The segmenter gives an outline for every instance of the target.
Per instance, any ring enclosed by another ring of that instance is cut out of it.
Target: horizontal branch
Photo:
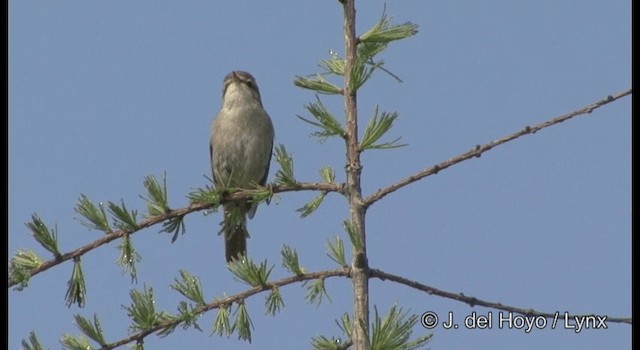
[[[481,306],[511,312],[527,316],[540,316],[551,319],[558,317],[558,313],[552,313],[537,311],[533,309],[526,309],[483,300],[473,297],[467,296],[462,293],[456,293],[440,290],[403,277],[388,273],[378,269],[370,269],[369,277],[392,281],[430,294],[459,301],[468,304],[472,307]],[[211,310],[227,306],[241,301],[254,295],[298,282],[335,277],[350,277],[349,268],[340,268],[338,269],[307,273],[288,277],[268,283],[263,286],[254,287],[242,292],[198,307],[194,309],[194,315],[200,315]],[[142,341],[146,337],[157,332],[179,326],[185,320],[175,319],[155,326],[148,330],[136,333],[130,336],[104,346],[99,350],[110,350],[134,342]],[[632,318],[607,317],[606,322],[632,324]],[[571,315],[568,317],[584,317],[593,315]]]
[[[140,222],[135,231],[129,232],[122,230],[113,231],[106,234],[102,237],[90,243],[68,252],[50,260],[44,262],[37,267],[28,271],[30,278],[34,276],[64,262],[80,257],[88,252],[122,237],[128,234],[130,235],[170,219],[187,216],[190,213],[209,209],[213,207],[214,203],[196,203],[184,208],[172,210],[164,214],[150,217]],[[344,189],[344,184],[328,183],[306,182],[293,185],[272,185],[271,190],[273,193],[277,193],[297,191],[318,191],[343,193]],[[233,200],[244,199],[251,198],[251,191],[240,191],[225,196],[220,204]],[[19,282],[8,278],[8,288],[10,288]]]
[[[301,274],[284,278],[273,282],[268,283],[263,286],[254,287],[245,291],[223,299],[219,299],[214,302],[200,306],[194,309],[194,315],[199,315],[211,310],[230,305],[235,302],[239,302],[251,296],[270,290],[298,282],[319,279],[324,279],[334,277],[349,276],[349,268],[340,268],[340,269]],[[127,344],[135,341],[138,342],[151,334],[167,329],[175,328],[185,321],[178,319],[172,321],[159,324],[148,330],[134,334],[128,337],[109,344],[99,349],[102,350],[110,350]]]
[[[466,152],[455,157],[423,170],[400,181],[388,187],[379,190],[364,200],[364,205],[369,206],[391,193],[399,189],[428,176],[433,175],[453,165],[475,157],[479,157],[484,153],[496,147],[525,135],[533,134],[540,130],[563,122],[577,116],[589,114],[596,109],[631,94],[633,90],[629,89],[628,90],[612,95],[607,96],[606,98],[566,114],[554,118],[539,124],[532,126],[526,126],[521,130],[501,138],[482,145],[478,145]]]
[[[303,183],[297,183],[294,185],[287,185],[283,184],[277,185],[273,185],[272,189],[273,193],[289,192],[296,191],[315,191],[336,192],[341,194],[345,194],[345,183],[313,182],[307,182]],[[234,197],[230,197],[230,199],[237,199]],[[245,195],[245,198],[250,197]],[[243,198],[239,197],[238,199]]]
[[[479,306],[512,312],[526,316],[541,316],[545,318],[551,319],[559,317],[557,312],[552,313],[537,311],[533,309],[526,309],[483,300],[473,297],[466,296],[462,293],[454,293],[440,290],[403,277],[387,273],[378,269],[371,269],[370,272],[371,277],[375,277],[381,280],[388,280],[402,284],[418,290],[423,291],[431,295],[435,295],[459,301],[467,304],[472,307]],[[606,322],[632,324],[632,318],[611,317],[607,317]],[[585,317],[588,315],[570,315],[571,318],[578,317]]]

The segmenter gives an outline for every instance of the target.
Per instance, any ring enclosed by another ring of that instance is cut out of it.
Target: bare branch
[[[532,126],[526,126],[521,130],[501,138],[482,145],[478,145],[466,152],[457,156],[425,169],[398,182],[388,187],[379,190],[364,200],[364,205],[367,207],[378,201],[389,194],[399,189],[428,176],[433,175],[451,166],[461,162],[475,157],[479,157],[484,153],[496,147],[525,135],[533,134],[543,129],[563,122],[577,116],[589,114],[596,109],[631,94],[633,90],[629,89],[628,90],[612,95],[607,96],[606,98],[566,114],[554,118],[539,124]]]
[[[526,316],[542,316],[549,319],[553,319],[559,317],[557,312],[551,313],[539,311],[532,309],[526,309],[483,300],[473,297],[467,296],[462,293],[454,293],[445,291],[416,282],[403,277],[387,273],[381,270],[370,268],[371,276],[383,280],[388,280],[402,284],[418,290],[423,291],[431,295],[435,295],[459,301],[467,304],[472,307],[476,306],[480,306],[517,313]],[[615,323],[623,323],[632,324],[632,318],[612,317],[607,317],[605,321]],[[578,317],[579,318],[587,315],[569,315],[570,318]]]

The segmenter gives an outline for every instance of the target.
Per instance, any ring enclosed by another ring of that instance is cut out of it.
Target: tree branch
[[[418,290],[423,291],[431,295],[435,295],[459,301],[467,304],[472,307],[479,306],[517,313],[526,316],[541,316],[545,318],[552,319],[559,317],[557,312],[551,313],[539,311],[532,309],[526,309],[483,300],[473,297],[466,296],[462,293],[454,293],[440,290],[403,277],[391,274],[378,269],[370,269],[371,276],[383,280],[388,280],[411,287]],[[611,317],[607,317],[606,321],[614,323],[623,323],[632,324],[632,318]],[[575,317],[583,318],[588,315],[570,315],[571,320]]]
[[[381,199],[391,193],[423,178],[437,173],[451,166],[461,162],[475,157],[479,157],[484,153],[496,147],[525,135],[533,134],[540,130],[563,122],[577,116],[589,114],[596,109],[631,94],[633,90],[629,89],[628,90],[612,95],[607,96],[606,98],[566,114],[554,118],[539,124],[532,126],[526,126],[519,131],[482,145],[478,145],[466,152],[455,157],[425,169],[398,182],[385,188],[377,190],[376,192],[364,200],[364,205],[368,207]]]
[[[138,223],[137,230],[130,232],[123,230],[119,230],[107,233],[106,235],[90,243],[52,259],[44,262],[39,266],[28,271],[30,278],[66,261],[72,260],[81,256],[103,245],[123,237],[128,234],[130,235],[170,219],[186,216],[187,214],[212,208],[215,205],[211,203],[196,203],[184,208],[173,210],[164,214],[150,217]],[[326,183],[308,183],[298,183],[294,185],[273,185],[271,189],[273,193],[289,192],[296,191],[320,191],[344,193],[344,184]],[[224,204],[226,201],[251,198],[251,191],[239,191],[224,197],[220,204]],[[8,289],[20,282],[8,279]]]
[[[267,284],[263,286],[254,287],[245,291],[208,304],[203,305],[194,309],[194,314],[199,315],[211,310],[220,308],[242,300],[265,291],[269,291],[273,289],[298,282],[317,279],[321,278],[324,279],[332,277],[348,276],[349,272],[348,268],[340,268],[340,269],[301,274],[284,278]],[[136,333],[128,337],[109,344],[99,349],[101,350],[111,350],[135,341],[138,342],[149,335],[162,330],[174,328],[184,322],[184,320],[178,319],[172,321],[159,324],[148,330]]]

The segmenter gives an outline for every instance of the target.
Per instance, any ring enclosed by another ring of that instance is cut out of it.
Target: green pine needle
[[[74,336],[70,334],[64,334],[61,338],[60,342],[64,349],[75,350],[90,350],[94,348],[90,344],[88,339],[83,336]]]
[[[138,228],[137,220],[136,218],[137,214],[137,210],[128,211],[124,202],[124,200],[121,200],[121,207],[112,202],[108,202],[109,211],[114,217],[114,226],[117,228],[127,232],[135,232]]]
[[[386,14],[386,8],[379,21],[367,32],[361,35],[359,39],[360,43],[367,42],[377,42],[388,43],[392,41],[405,39],[418,33],[418,25],[409,22],[399,25],[393,25],[390,18]]]
[[[123,238],[119,246],[120,256],[116,262],[122,267],[122,274],[129,272],[132,282],[137,282],[137,276],[136,263],[141,261],[141,256],[137,252],[132,242],[130,235],[126,234]]]
[[[176,241],[179,235],[183,235],[186,231],[184,220],[184,216],[178,216],[167,220],[162,224],[162,228],[160,232],[172,233],[173,235],[171,241],[173,243]]]
[[[308,303],[313,304],[315,303],[318,308],[321,303],[324,295],[331,303],[331,299],[327,292],[325,287],[324,278],[319,278],[311,283],[304,283],[309,286],[307,286],[307,293],[305,297]]]
[[[41,266],[43,261],[34,251],[28,250],[29,251],[18,250],[9,263],[8,273],[9,279],[9,283],[16,283],[14,290],[21,291],[28,286],[28,283],[31,277],[30,271]]]
[[[216,334],[220,336],[225,335],[228,337],[233,333],[234,329],[230,324],[230,315],[229,308],[225,306],[218,308],[217,315],[212,327],[211,334]]]
[[[280,166],[280,169],[277,170],[275,176],[275,180],[277,184],[290,185],[295,185],[297,182],[294,175],[294,167],[293,158],[291,154],[287,152],[286,147],[280,143],[279,145],[275,147],[275,152],[276,160]]]
[[[329,73],[339,76],[344,76],[344,71],[345,63],[344,59],[340,58],[336,55],[334,55],[328,60],[321,60],[319,66],[324,69]]]
[[[181,279],[179,280],[178,278],[174,279],[175,284],[171,285],[170,288],[177,291],[185,297],[194,302],[198,305],[203,305],[207,302],[205,302],[202,290],[202,286],[199,278],[195,277],[185,270],[180,270]]]
[[[346,262],[344,244],[340,237],[336,237],[335,242],[327,241],[327,256],[332,260],[341,266],[345,267],[349,265]]]
[[[314,121],[298,115],[297,117],[302,120],[321,129],[322,130],[311,134],[323,140],[329,137],[336,136],[345,137],[346,133],[340,123],[323,104],[319,97],[316,95],[316,102],[305,105],[305,109],[307,109],[316,121]]]
[[[93,322],[86,319],[80,315],[75,315],[76,324],[82,333],[99,344],[104,347],[107,343],[104,337],[97,314],[94,314],[94,318]]]
[[[283,267],[287,268],[290,272],[296,275],[301,275],[305,273],[304,269],[299,264],[298,254],[294,249],[287,245],[284,245],[281,252],[282,258],[283,264],[282,262]]]
[[[319,336],[317,337],[312,337],[311,343],[314,350],[345,350],[349,348],[351,343],[350,342],[346,342],[342,339],[333,337],[330,339],[324,336]]]
[[[171,315],[165,312],[156,313],[155,306],[155,302],[153,296],[153,289],[144,285],[144,289],[141,291],[135,289],[130,291],[130,296],[132,300],[132,304],[129,306],[123,306],[132,322],[134,323],[129,327],[132,332],[145,331],[151,330],[154,326],[172,319]]]
[[[156,216],[164,214],[171,211],[168,202],[166,182],[166,174],[163,174],[163,182],[161,185],[154,176],[146,176],[143,182],[143,184],[147,191],[147,197],[141,196],[147,203],[148,216]]]
[[[44,348],[41,344],[35,332],[31,331],[28,338],[28,343],[26,339],[22,339],[21,344],[24,350],[44,350]]]
[[[391,113],[383,112],[379,115],[378,111],[378,107],[376,106],[373,117],[369,120],[360,144],[360,150],[373,149],[385,149],[404,147],[407,144],[397,144],[400,138],[388,142],[376,144],[377,141],[393,126],[393,122],[397,119],[398,115],[396,112]]]
[[[90,201],[86,195],[82,194],[79,199],[74,210],[86,220],[80,219],[81,224],[91,229],[99,230],[107,233],[112,231],[109,225],[104,205],[102,202],[97,206]]]
[[[424,346],[431,339],[431,334],[421,337],[413,341],[408,341],[412,333],[412,329],[418,321],[418,316],[408,314],[394,304],[385,318],[381,318],[378,313],[377,307],[374,306],[374,319],[372,323],[372,328],[371,349],[394,349],[405,350],[416,349]]]
[[[50,252],[56,257],[58,257],[61,255],[59,251],[57,238],[57,227],[51,230],[47,227],[37,214],[33,214],[31,222],[26,223],[26,225],[30,230],[32,235],[40,245]]]
[[[190,204],[209,203],[215,204],[212,209],[214,212],[220,204],[220,193],[214,187],[210,185],[206,185],[204,189],[202,188],[198,188],[194,189],[189,193],[188,197]]]
[[[234,329],[237,330],[238,335],[238,339],[245,340],[251,343],[251,330],[253,329],[253,325],[245,305],[244,303],[240,303],[237,308],[235,313],[236,319],[234,325]]]
[[[68,288],[65,296],[66,304],[69,308],[73,304],[77,304],[80,308],[84,307],[86,299],[86,289],[84,277],[82,270],[81,262],[79,257],[74,258],[74,263],[72,272],[72,276],[68,282]]]
[[[242,258],[233,260],[227,264],[227,268],[240,280],[253,287],[260,286],[264,286],[267,284],[269,276],[274,267],[275,266],[267,267],[267,260],[264,261],[258,266],[251,260],[243,256]]]
[[[296,76],[294,80],[294,85],[305,89],[312,90],[318,93],[325,94],[336,95],[342,93],[342,89],[335,85],[325,80],[320,74],[317,74],[313,77],[306,77]]]
[[[361,240],[361,236],[360,236],[351,222],[351,221],[346,220],[344,221],[343,222],[343,227],[347,233],[353,246],[357,251],[361,250],[363,245]]]
[[[334,183],[335,181],[335,174],[334,170],[330,167],[328,166],[324,166],[324,167],[320,169],[320,175],[322,179],[326,182],[330,183]]]
[[[269,315],[274,316],[282,310],[285,306],[283,299],[278,288],[274,288],[268,295],[266,299],[266,307],[267,309],[266,314]]]
[[[300,213],[300,217],[304,218],[310,215],[316,211],[319,207],[323,201],[327,194],[327,192],[321,192],[321,193],[317,195],[314,199],[304,205],[303,207],[296,209],[296,212]]]
[[[339,321],[337,320],[335,321],[338,326],[343,333],[347,338],[351,338],[352,332],[352,322],[348,313],[344,313]]]

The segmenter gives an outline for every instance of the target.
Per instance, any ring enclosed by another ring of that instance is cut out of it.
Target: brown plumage
[[[224,82],[222,106],[212,124],[210,144],[210,152],[213,178],[216,189],[223,191],[229,188],[247,189],[260,185],[266,185],[273,145],[274,133],[272,122],[262,105],[259,90],[254,78],[248,72],[235,71],[227,75]],[[241,256],[246,256],[248,232],[246,228],[246,217],[252,218],[258,208],[245,199],[224,204],[224,210],[222,228],[225,244],[225,257],[228,262]]]

